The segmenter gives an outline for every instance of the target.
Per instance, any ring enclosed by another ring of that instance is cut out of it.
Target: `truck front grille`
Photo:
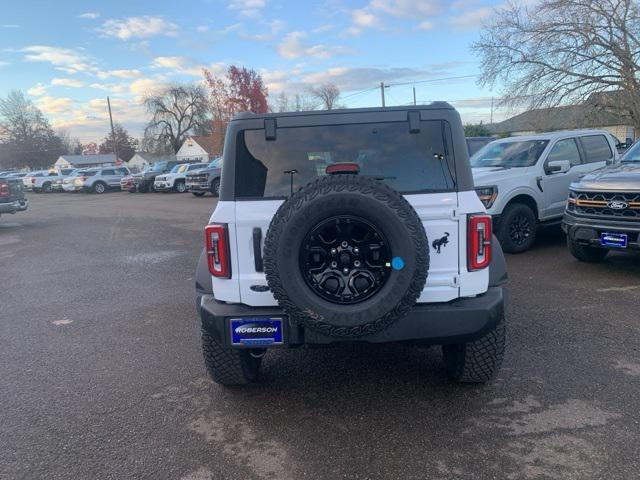
[[[618,192],[593,192],[571,191],[569,197],[568,210],[580,215],[626,219],[640,219],[640,193]]]
[[[208,180],[208,175],[204,174],[196,174],[192,175],[188,175],[186,180],[192,183],[206,183]]]

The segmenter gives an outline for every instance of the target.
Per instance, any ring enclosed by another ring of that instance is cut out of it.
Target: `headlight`
[[[498,190],[496,186],[491,186],[489,187],[477,187],[475,190],[479,198],[484,205],[487,209],[491,208],[495,201],[498,193]]]

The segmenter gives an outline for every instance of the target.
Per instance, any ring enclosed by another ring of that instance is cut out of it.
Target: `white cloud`
[[[209,27],[205,25],[201,25],[196,27],[196,31],[200,32],[201,33],[205,33],[209,31]]]
[[[9,64],[8,62],[0,61],[0,68],[10,65]]]
[[[259,15],[261,10],[266,6],[266,0],[231,0],[228,8],[232,10],[238,11],[241,15],[249,17],[255,17]]]
[[[216,63],[209,65],[200,64],[188,57],[180,56],[161,56],[154,58],[151,67],[155,69],[161,69],[168,70],[167,74],[202,77],[204,68],[211,70],[216,75],[222,72],[223,68],[223,63]]]
[[[286,28],[286,22],[279,20],[274,20],[268,23],[268,27],[269,31],[265,33],[255,34],[250,34],[245,32],[241,32],[240,35],[244,38],[257,41],[266,41],[271,40],[276,37],[277,34]]]
[[[23,48],[22,51],[26,53],[25,58],[27,61],[51,63],[67,73],[76,73],[82,71],[86,71],[92,69],[88,63],[88,58],[86,54],[80,50],[42,45],[34,45]]]
[[[309,85],[317,85],[327,83],[334,83],[343,91],[349,91],[362,90],[376,86],[382,81],[386,83],[391,83],[403,80],[408,81],[415,79],[436,78],[445,74],[450,67],[442,65],[428,65],[422,68],[406,67],[335,67],[325,70],[306,74],[302,76],[302,82]]]
[[[100,71],[96,72],[96,76],[101,79],[107,79],[113,77],[125,79],[129,79],[138,78],[143,75],[141,71],[136,69],[117,69],[115,70]]]
[[[426,20],[421,22],[420,22],[417,27],[417,29],[422,30],[430,30],[434,27],[434,23],[432,21]]]
[[[122,40],[129,40],[133,38],[149,38],[155,36],[177,36],[178,32],[178,26],[162,17],[156,16],[140,16],[136,17],[130,17],[122,19],[109,19],[97,30],[106,36],[116,37]]]
[[[85,86],[84,82],[76,79],[68,78],[53,78],[50,85],[57,86],[61,86],[71,88],[81,88]]]
[[[129,89],[130,93],[137,97],[137,100],[140,100],[146,96],[152,94],[161,90],[167,86],[166,83],[156,78],[143,78],[134,81],[130,84]]]
[[[79,14],[79,18],[88,19],[96,19],[100,17],[100,13],[96,12],[87,12],[80,15]]]
[[[443,2],[440,0],[372,0],[368,6],[372,9],[384,12],[396,17],[418,19],[433,16],[439,14],[443,9]]]
[[[380,25],[380,20],[375,14],[370,11],[366,9],[359,9],[351,12],[353,24],[359,27],[375,27]]]
[[[94,89],[101,90],[114,94],[120,94],[125,92],[128,90],[128,86],[123,84],[105,83],[100,83],[96,82],[89,85],[89,87]]]
[[[43,83],[38,83],[37,85],[27,90],[27,94],[34,96],[40,96],[44,95],[47,91],[47,86],[42,84]]]
[[[339,46],[329,46],[321,44],[313,45],[306,44],[303,40],[307,37],[307,33],[300,31],[295,31],[287,34],[282,42],[278,45],[277,50],[280,55],[285,58],[292,59],[303,57],[312,57],[322,59],[327,59],[338,55],[347,53],[346,48]]]
[[[324,33],[332,30],[336,27],[335,26],[331,24],[323,24],[311,30],[311,32],[315,34]]]
[[[242,23],[234,23],[216,31],[216,33],[221,34],[226,34],[242,29],[243,25]]]
[[[20,26],[16,24],[0,24],[0,28],[7,29],[21,28],[20,27]]]
[[[66,97],[62,97],[42,96],[36,102],[36,104],[41,111],[46,114],[55,115],[63,114],[70,112],[73,106],[74,101],[70,98]]]
[[[462,30],[468,30],[477,28],[481,26],[483,21],[493,14],[493,10],[489,7],[483,7],[476,9],[467,11],[453,16],[449,19],[449,23],[457,29]]]

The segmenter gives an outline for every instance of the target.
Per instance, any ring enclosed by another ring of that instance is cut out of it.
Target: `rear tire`
[[[485,383],[492,379],[501,367],[504,355],[506,342],[506,331],[504,315],[499,321],[494,329],[475,341],[459,344],[443,345],[443,356],[447,372],[452,379],[462,383]]]
[[[214,197],[219,197],[220,189],[220,179],[218,178],[216,179],[214,179],[211,185],[211,192]]]
[[[199,197],[200,197],[204,196],[206,192],[191,192],[194,196]]]
[[[92,190],[92,192],[97,194],[101,194],[105,193],[106,189],[106,185],[102,182],[97,182],[93,185]]]
[[[597,263],[603,261],[608,254],[608,250],[600,248],[588,246],[589,245],[581,245],[567,238],[567,243],[570,253],[579,261],[591,263]]]
[[[535,214],[529,206],[521,203],[514,203],[506,207],[500,219],[497,235],[504,251],[508,253],[520,253],[530,249],[535,243],[537,223]]]
[[[249,349],[232,349],[226,348],[221,345],[202,327],[202,346],[205,363],[208,373],[215,382],[222,385],[245,385],[254,382],[259,372],[262,359],[261,357],[257,358],[251,355]]]
[[[52,187],[51,183],[47,182],[46,181],[43,185],[42,190],[43,193],[51,193],[52,191]]]

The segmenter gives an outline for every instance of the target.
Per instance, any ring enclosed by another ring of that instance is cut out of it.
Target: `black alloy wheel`
[[[319,296],[332,303],[343,305],[355,304],[368,299],[380,291],[390,276],[391,253],[389,244],[381,231],[371,223],[362,218],[354,216],[334,216],[322,221],[312,228],[303,241],[300,251],[300,265],[303,277],[307,285]]]
[[[527,216],[523,215],[515,215],[512,219],[508,226],[509,230],[509,235],[511,240],[514,244],[519,246],[525,244],[528,240],[531,235],[532,231],[532,226]]]

